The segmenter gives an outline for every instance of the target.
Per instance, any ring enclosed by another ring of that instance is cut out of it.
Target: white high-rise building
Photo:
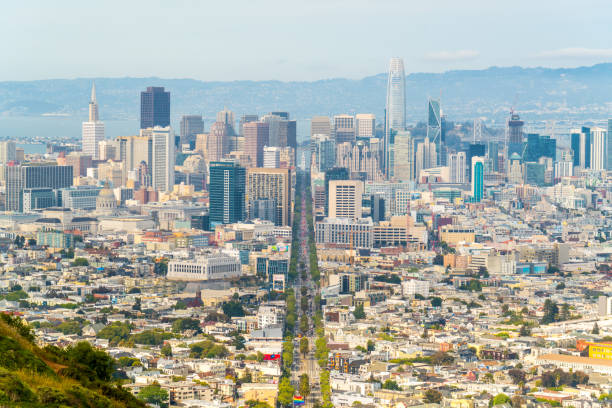
[[[152,186],[155,190],[164,192],[172,190],[174,183],[175,146],[174,141],[174,134],[171,127],[154,127],[151,132],[152,160],[151,166]]]
[[[274,146],[264,146],[263,151],[263,168],[280,168],[280,158],[281,148]]]
[[[397,131],[405,129],[405,112],[406,108],[405,81],[405,76],[403,60],[400,58],[391,58],[388,78],[386,104],[385,139],[384,147],[385,174],[389,176],[389,163],[388,163],[390,139],[391,135],[391,129]]]
[[[376,136],[375,129],[375,123],[376,119],[374,114],[357,114],[355,117],[355,131],[357,139],[358,138],[370,139]]]
[[[429,168],[436,167],[437,163],[437,156],[436,145],[432,142],[426,136],[425,140],[417,145],[416,156],[415,174],[418,182],[421,176],[420,175],[421,171]]]
[[[591,169],[596,170],[605,170],[607,166],[608,135],[605,129],[596,127],[598,128],[591,128]]]
[[[459,152],[457,153],[453,153],[448,155],[448,163],[450,174],[450,182],[455,183],[462,184],[467,182],[466,173],[466,156],[465,152]]]
[[[95,160],[99,159],[99,143],[105,139],[105,132],[104,123],[99,120],[98,111],[98,106],[96,96],[95,82],[92,86],[91,99],[89,106],[89,120],[82,123],[82,149],[83,153],[90,156]]]
[[[2,141],[0,144],[0,164],[5,164],[11,161],[16,160],[16,145],[14,141]]]
[[[414,179],[414,156],[413,141],[409,131],[399,131],[396,135],[390,156],[392,168],[391,178],[400,182],[406,182]]]

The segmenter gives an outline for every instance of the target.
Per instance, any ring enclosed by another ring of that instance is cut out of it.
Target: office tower
[[[140,127],[141,129],[152,128],[156,126],[163,127],[170,126],[170,93],[165,91],[163,87],[147,87],[146,91],[141,92],[141,116]]]
[[[499,143],[495,141],[489,141],[488,144],[488,152],[487,150],[488,157],[492,165],[492,170],[495,172],[499,172]]]
[[[89,105],[89,114],[88,121],[82,123],[82,149],[83,153],[90,156],[94,159],[99,159],[99,142],[104,140],[105,136],[104,127],[104,123],[98,119],[98,107],[96,97],[96,92],[95,83],[92,85],[91,98]]]
[[[58,165],[65,165],[73,167],[73,177],[85,177],[87,174],[87,169],[93,167],[92,156],[88,155],[78,152],[72,152],[65,156],[65,160],[63,163],[58,157]]]
[[[247,210],[249,219],[255,218],[254,213],[254,208],[257,201],[264,200],[269,200],[274,203],[275,209],[275,215],[274,219],[275,225],[291,225],[291,169],[249,168],[246,174],[246,188],[245,197]]]
[[[442,145],[441,130],[442,126],[441,119],[441,114],[440,101],[430,98],[428,101],[428,111],[427,132],[427,136],[431,142],[436,145],[436,149],[438,156],[436,160],[436,165],[441,165],[442,159],[442,154],[441,143]]]
[[[355,117],[355,130],[357,139],[368,139],[372,138],[376,136],[375,125],[375,114],[357,114]]]
[[[450,178],[450,183],[463,184],[467,182],[466,174],[466,156],[465,152],[456,152],[458,153],[449,154],[448,159]]]
[[[395,136],[394,143],[391,147],[392,152],[390,154],[393,166],[392,179],[398,182],[405,182],[414,180],[414,144],[410,132],[403,130],[399,130]]]
[[[120,146],[116,140],[103,140],[98,143],[99,156],[99,160],[107,161],[108,160],[120,160],[119,156],[120,152]]]
[[[561,160],[554,163],[554,179],[555,183],[559,182],[563,177],[573,177],[573,162],[566,160]]]
[[[195,143],[196,135],[203,133],[204,129],[204,125],[203,120],[201,115],[185,115],[181,117],[180,128],[180,136],[181,144],[190,144]]]
[[[171,127],[167,127],[163,128],[159,127],[154,127],[151,136],[152,145],[151,180],[153,189],[162,192],[171,191],[174,184],[174,174],[175,154],[174,133]]]
[[[243,124],[244,140],[244,152],[249,158],[252,167],[263,167],[264,158],[263,155],[264,147],[269,143],[269,124],[262,122],[251,122]]]
[[[216,225],[233,223],[243,221],[245,217],[245,192],[246,170],[235,162],[231,161],[212,161],[210,165],[209,203],[209,218],[212,230]]]
[[[284,120],[288,120],[290,119],[290,115],[289,112],[283,111],[274,111],[269,113],[272,115],[275,115],[280,117],[280,118]]]
[[[579,130],[571,130],[571,147],[573,152],[574,166],[586,169],[591,168],[591,132],[589,127],[583,127]]]
[[[522,154],[523,146],[523,130],[524,122],[520,118],[513,110],[507,124],[508,141],[508,158],[514,153]]]
[[[474,202],[479,202],[482,200],[484,193],[484,158],[475,156],[476,157],[472,157],[471,169],[472,179],[472,197]]]
[[[126,171],[131,171],[137,169],[141,162],[146,162],[150,167],[151,159],[151,138],[152,128],[140,129],[140,135],[136,136],[122,136],[115,139],[119,144],[120,148],[120,160],[124,162]]]
[[[23,211],[23,189],[42,188],[58,189],[72,186],[73,182],[73,168],[69,166],[41,165],[8,165],[4,167],[6,187],[5,208],[8,211],[15,211],[19,212]]]
[[[466,156],[466,163],[471,164],[472,160],[472,157],[485,157],[486,147],[486,145],[482,143],[471,143],[469,146]],[[470,182],[471,180],[471,165],[470,165],[469,170],[470,170],[470,174],[468,175]]]
[[[390,63],[387,87],[385,114],[385,139],[383,145],[383,158],[385,171],[385,175],[389,176],[389,165],[388,161],[390,144],[392,144],[392,130],[396,131],[405,129],[405,116],[406,106],[405,83],[405,76],[403,60],[400,58],[391,58]]]
[[[332,135],[330,118],[327,116],[314,116],[311,120],[311,141],[314,135],[325,135],[331,137]]]
[[[343,114],[334,116],[333,130],[333,134],[336,145],[346,142],[351,142],[351,143],[355,141],[355,130],[354,117],[350,115]]]
[[[610,139],[612,132],[612,119],[608,119],[607,126],[607,170],[612,171],[612,143]]]
[[[382,179],[382,174],[380,173],[379,158],[378,152],[371,152],[369,143],[363,141],[359,141],[353,144],[347,142],[336,145],[336,166],[348,168],[351,178],[375,181]]]
[[[244,136],[243,129],[244,124],[246,123],[253,122],[257,122],[259,119],[258,115],[252,114],[244,114],[246,115],[242,115],[239,121],[239,136],[242,137]]]
[[[356,180],[331,180],[329,183],[329,218],[346,218],[357,219],[362,217],[362,198],[364,191],[364,185],[362,181]]]
[[[30,188],[22,190],[22,211],[25,213],[56,206],[57,202],[57,198],[54,190],[50,188]]]
[[[280,160],[281,148],[274,146],[264,146],[263,151],[263,168],[280,168]]]
[[[207,162],[208,152],[208,134],[206,133],[201,133],[197,135],[196,134],[195,143],[195,148],[194,150],[201,155]]]
[[[224,122],[218,121],[212,124],[207,140],[207,147],[208,159],[210,162],[222,160],[224,156],[230,152],[229,147],[229,139],[230,131],[228,125]]]
[[[385,220],[385,201],[383,197],[375,194],[370,196],[370,213],[371,217],[374,222],[379,222]]]
[[[216,117],[216,121],[223,123],[228,127],[228,135],[233,136],[235,135],[235,118],[234,113],[226,108],[223,110],[217,113]]]
[[[333,167],[325,172],[325,177],[324,181],[325,189],[325,214],[328,215],[329,195],[329,185],[330,181],[335,180],[349,180],[349,171],[347,168],[339,167]]]
[[[14,141],[0,141],[0,164],[6,164],[12,161],[16,161],[16,145]]]
[[[415,176],[418,182],[421,176],[420,174],[422,170],[431,168],[436,167],[437,163],[437,156],[436,145],[432,142],[426,136],[425,140],[417,145],[415,167]]]
[[[280,123],[279,147],[292,147],[293,149],[297,149],[297,122],[294,120],[282,120]]]
[[[596,127],[590,129],[591,152],[590,157],[591,158],[590,163],[591,164],[590,168],[594,170],[606,170],[607,166],[608,135],[605,129]]]
[[[334,167],[336,160],[336,155],[335,142],[330,136],[321,134],[316,134],[312,136],[311,143],[313,167],[317,172],[324,172]]]
[[[537,162],[542,157],[548,157],[556,161],[556,140],[549,137],[551,136],[541,136],[537,134],[527,134],[527,143],[524,148],[523,161],[528,162]]]

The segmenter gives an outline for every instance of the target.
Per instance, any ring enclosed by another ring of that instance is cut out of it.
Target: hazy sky
[[[453,69],[466,69],[516,65],[528,66],[567,67],[612,61],[612,2],[608,0],[418,0],[218,0],[186,1],[172,0],[113,0],[95,1],[42,0],[38,1],[4,1],[0,14],[0,81],[9,80],[114,76],[192,78],[204,80],[270,79],[287,80],[313,80],[334,77],[359,78],[385,71],[390,56],[403,56],[407,72],[438,72]]]

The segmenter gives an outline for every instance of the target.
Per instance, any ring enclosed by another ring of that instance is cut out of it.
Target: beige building
[[[355,130],[357,138],[365,138],[369,139],[375,137],[375,124],[376,118],[374,114],[357,114],[355,118]]]
[[[277,169],[273,168],[248,168],[246,176],[246,183],[245,200],[246,208],[250,218],[261,218],[256,216],[255,202],[258,200],[272,200],[276,207],[274,220],[276,225],[291,225],[291,170],[286,168]]]
[[[342,218],[359,219],[362,215],[362,198],[364,191],[363,181],[355,180],[331,180],[329,183],[329,218]]]
[[[441,240],[449,244],[456,244],[460,242],[464,242],[469,243],[475,242],[475,232],[473,227],[465,227],[454,225],[446,225],[441,227],[440,232],[440,236]]]
[[[314,116],[311,120],[311,138],[312,140],[314,135],[325,135],[331,138],[331,127],[330,118],[327,116]]]

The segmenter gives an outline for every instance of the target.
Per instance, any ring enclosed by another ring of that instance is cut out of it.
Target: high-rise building
[[[311,139],[312,159],[312,164],[314,169],[318,172],[324,172],[334,167],[336,160],[335,142],[330,136],[321,134],[314,134]]]
[[[291,225],[291,169],[249,168],[246,174],[246,183],[245,202],[249,218],[254,218],[254,208],[256,201],[263,200],[269,200],[273,202],[276,208],[274,220],[275,225]]]
[[[4,166],[6,186],[5,209],[8,211],[15,211],[19,212],[23,211],[23,189],[44,188],[56,189],[70,187],[73,183],[73,168],[69,166],[41,165],[10,165]]]
[[[278,147],[291,147],[296,150],[297,146],[297,122],[294,120],[288,120],[282,119],[279,123],[279,132]]]
[[[329,218],[346,218],[357,219],[362,217],[362,198],[364,191],[364,186],[362,181],[356,180],[333,180],[329,182]]]
[[[467,182],[466,173],[466,156],[465,152],[459,152],[455,153],[449,154],[448,159],[450,178],[451,183],[463,184]]]
[[[405,83],[405,76],[403,60],[400,58],[391,58],[388,77],[385,114],[385,139],[383,145],[383,158],[385,171],[384,172],[388,177],[389,173],[389,165],[388,161],[389,151],[389,147],[391,143],[392,130],[397,131],[405,129],[405,116],[406,106]]]
[[[333,167],[325,172],[325,177],[324,181],[325,189],[325,199],[326,197],[325,206],[325,214],[328,215],[329,195],[329,185],[330,181],[335,180],[349,180],[349,171],[347,168],[339,167]]]
[[[591,168],[591,153],[592,149],[591,144],[591,129],[587,127],[583,127],[579,130],[571,130],[571,146],[573,153],[574,166],[584,168],[582,169],[587,169]]]
[[[425,140],[417,145],[415,165],[415,176],[418,182],[421,176],[420,174],[422,170],[424,170],[438,166],[437,165],[437,153],[436,146],[427,136]]]
[[[469,146],[466,157],[466,161],[469,165],[469,168],[470,172],[468,176],[470,181],[471,181],[471,167],[472,157],[485,157],[486,147],[486,145],[482,143],[471,143]]]
[[[216,121],[224,123],[228,128],[228,133],[231,137],[235,135],[235,117],[234,113],[226,108],[223,110],[217,113],[216,117]]]
[[[241,116],[239,123],[239,136],[243,137],[244,135],[243,131],[243,127],[245,123],[254,122],[258,121],[259,119],[258,115],[254,114],[245,114]]]
[[[128,136],[123,136],[116,138],[116,140],[120,147],[119,159],[124,162],[126,171],[131,171],[137,169],[140,165],[141,162],[145,162],[150,168],[151,160],[151,154],[152,150],[151,145],[151,137],[152,129],[150,128],[140,130],[140,135]]]
[[[250,122],[243,125],[244,141],[244,151],[249,158],[252,167],[264,167],[264,147],[269,143],[269,124],[262,122]]]
[[[364,180],[382,180],[382,174],[380,173],[379,158],[378,152],[371,151],[369,142],[359,141],[353,144],[347,142],[336,145],[336,158],[335,162],[336,166],[347,168],[352,178]]]
[[[538,134],[527,134],[527,143],[524,148],[523,161],[528,162],[537,162],[542,157],[550,157],[553,161],[556,160],[556,140],[549,137],[551,136],[541,136]]]
[[[327,116],[314,116],[311,120],[311,141],[314,135],[325,135],[329,137],[332,137],[330,118]]]
[[[274,146],[264,146],[263,153],[263,168],[280,168],[281,148]]]
[[[355,141],[355,128],[354,117],[350,115],[343,114],[334,116],[333,132],[334,138],[336,145],[346,142],[351,142],[351,143]]]
[[[209,206],[209,219],[212,230],[216,225],[233,223],[245,220],[245,190],[246,172],[245,168],[232,161],[215,161],[210,163]]]
[[[0,141],[0,164],[6,164],[12,161],[16,160],[16,145],[14,141]]]
[[[222,160],[230,151],[229,141],[230,131],[228,125],[224,122],[218,121],[212,124],[207,140],[207,147],[208,159],[210,162]]]
[[[99,120],[98,111],[98,106],[96,98],[96,92],[95,83],[92,85],[91,98],[89,105],[89,112],[88,121],[82,123],[82,152],[90,156],[94,159],[99,159],[99,142],[103,141],[105,137],[104,123]]]
[[[607,141],[608,145],[607,146],[607,170],[612,171],[612,141],[610,141],[610,140],[612,133],[612,119],[608,119],[607,126],[607,137],[608,135]]]
[[[488,144],[487,156],[492,165],[492,169],[495,173],[499,171],[499,143],[496,141],[489,141]]]
[[[438,166],[443,164],[442,143],[442,127],[441,112],[440,101],[435,99],[430,98],[428,101],[428,111],[427,136],[430,141],[436,145],[437,156],[436,163]]]
[[[399,130],[395,136],[390,155],[393,166],[392,179],[399,182],[405,182],[414,180],[415,176],[414,171],[414,144],[410,132],[403,130]]]
[[[162,127],[166,127],[170,126],[170,93],[165,91],[164,87],[147,87],[146,91],[141,92],[141,108],[140,127],[141,129],[152,128],[156,126]]]
[[[524,122],[520,118],[518,114],[513,111],[512,112],[507,124],[508,142],[508,158],[514,153],[522,154],[523,146],[523,130]]]
[[[196,135],[203,133],[204,129],[204,125],[203,120],[201,115],[185,115],[181,117],[180,128],[180,134],[181,144],[194,144],[196,139]]]
[[[590,168],[594,170],[606,170],[607,166],[608,140],[608,135],[606,130],[602,128],[595,127],[590,129],[591,140],[591,147],[590,145],[591,153],[591,164]]]
[[[357,114],[355,117],[355,131],[357,139],[370,139],[376,136],[375,125],[375,121],[376,119],[374,114]]]
[[[484,194],[484,158],[479,156],[473,156],[471,165],[472,183],[472,195],[473,201],[478,202],[482,201]]]
[[[174,133],[171,127],[167,127],[163,128],[159,127],[154,127],[151,136],[152,146],[152,154],[151,171],[152,175],[151,182],[154,189],[162,192],[171,191],[174,184],[174,174],[175,154]]]

